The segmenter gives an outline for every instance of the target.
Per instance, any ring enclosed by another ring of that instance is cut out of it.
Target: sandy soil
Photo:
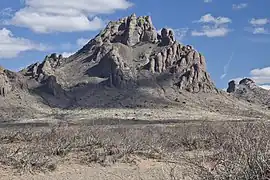
[[[56,170],[52,172],[33,174],[27,174],[19,175],[7,168],[0,167],[1,180],[53,180],[51,179],[58,180],[122,180],[161,180],[170,179],[175,176],[178,179],[185,179],[187,180],[191,178],[184,177],[184,171],[183,166],[176,166],[173,164],[162,162],[158,162],[153,160],[141,159],[136,159],[137,164],[130,164],[118,163],[111,166],[105,167],[95,164],[88,166],[81,165],[77,164],[67,163],[59,165]]]

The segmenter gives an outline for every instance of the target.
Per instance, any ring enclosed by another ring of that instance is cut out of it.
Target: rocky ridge
[[[248,78],[244,78],[238,84],[233,80],[229,82],[227,92],[241,99],[243,99],[251,103],[254,103],[266,105],[270,107],[270,91],[268,90],[266,90],[256,85],[256,84],[252,79]]]

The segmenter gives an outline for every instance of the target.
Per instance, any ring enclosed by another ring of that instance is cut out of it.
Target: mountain
[[[105,86],[122,90],[133,90],[144,87],[150,87],[164,91],[164,89],[172,88],[178,90],[185,90],[193,93],[202,92],[218,93],[206,69],[205,57],[191,46],[178,43],[175,38],[172,30],[165,28],[158,34],[149,16],[138,17],[134,14],[130,16],[108,24],[106,28],[99,33],[95,38],[91,40],[81,49],[76,53],[68,58],[64,58],[60,55],[53,54],[46,57],[44,62],[33,64],[20,72],[28,79],[28,88],[38,90],[41,95],[50,105],[63,107],[78,106],[82,105],[79,99],[84,99],[91,88],[102,88]],[[90,104],[94,103],[91,100]]]
[[[43,62],[30,65],[18,73],[16,73],[0,68],[0,106],[2,119],[30,118],[37,118],[51,116],[57,112],[68,109],[103,109],[114,108],[135,109],[139,108],[156,110],[167,108],[174,108],[173,112],[169,116],[178,117],[177,112],[194,113],[200,118],[203,112],[215,113],[218,118],[223,114],[247,116],[255,116],[264,114],[259,107],[250,105],[241,100],[227,94],[217,89],[211,79],[207,70],[205,56],[190,45],[184,45],[177,42],[173,30],[164,28],[158,33],[152,22],[151,17],[147,16],[138,17],[134,14],[110,23],[94,38],[74,54],[67,58],[54,53],[45,57]],[[163,113],[159,110],[156,114]]]
[[[270,91],[257,86],[253,80],[249,78],[243,78],[237,85],[236,82],[234,80],[229,82],[227,92],[230,93],[239,98],[242,99],[246,100],[246,101],[258,104],[266,105],[270,107]]]

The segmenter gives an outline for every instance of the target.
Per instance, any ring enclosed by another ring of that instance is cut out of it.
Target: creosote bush
[[[258,179],[270,179],[270,164],[269,150],[270,130],[268,125],[264,123],[258,123],[229,122],[225,123],[191,123],[179,124],[172,126],[158,126],[152,125],[142,127],[137,126],[61,126],[38,128],[11,128],[3,129],[0,133],[0,162],[2,165],[9,166],[21,171],[51,171],[56,169],[58,164],[70,155],[80,163],[85,164],[98,163],[103,166],[107,166],[117,162],[132,163],[136,163],[133,157],[137,156],[178,165],[185,163],[187,168],[185,175],[195,179],[233,179],[237,180],[244,179],[249,180]]]

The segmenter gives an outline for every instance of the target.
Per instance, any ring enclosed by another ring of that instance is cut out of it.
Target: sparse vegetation
[[[178,177],[177,173],[174,169],[184,163],[187,168],[184,175],[197,179],[244,179],[248,180],[259,179],[270,179],[270,173],[269,151],[270,131],[269,127],[263,123],[242,123],[220,123],[184,124],[167,127],[163,126],[128,127],[118,126],[111,127],[105,126],[86,126],[82,127],[58,126],[47,128],[10,129],[1,130],[0,138],[1,142],[0,147],[0,164],[10,166],[20,171],[43,171],[54,170],[57,168],[57,164],[75,156],[79,163],[89,165],[92,163],[98,163],[104,166],[109,166],[116,162],[131,163],[135,163],[134,158],[135,156],[168,163],[172,168],[167,172],[173,176]]]

